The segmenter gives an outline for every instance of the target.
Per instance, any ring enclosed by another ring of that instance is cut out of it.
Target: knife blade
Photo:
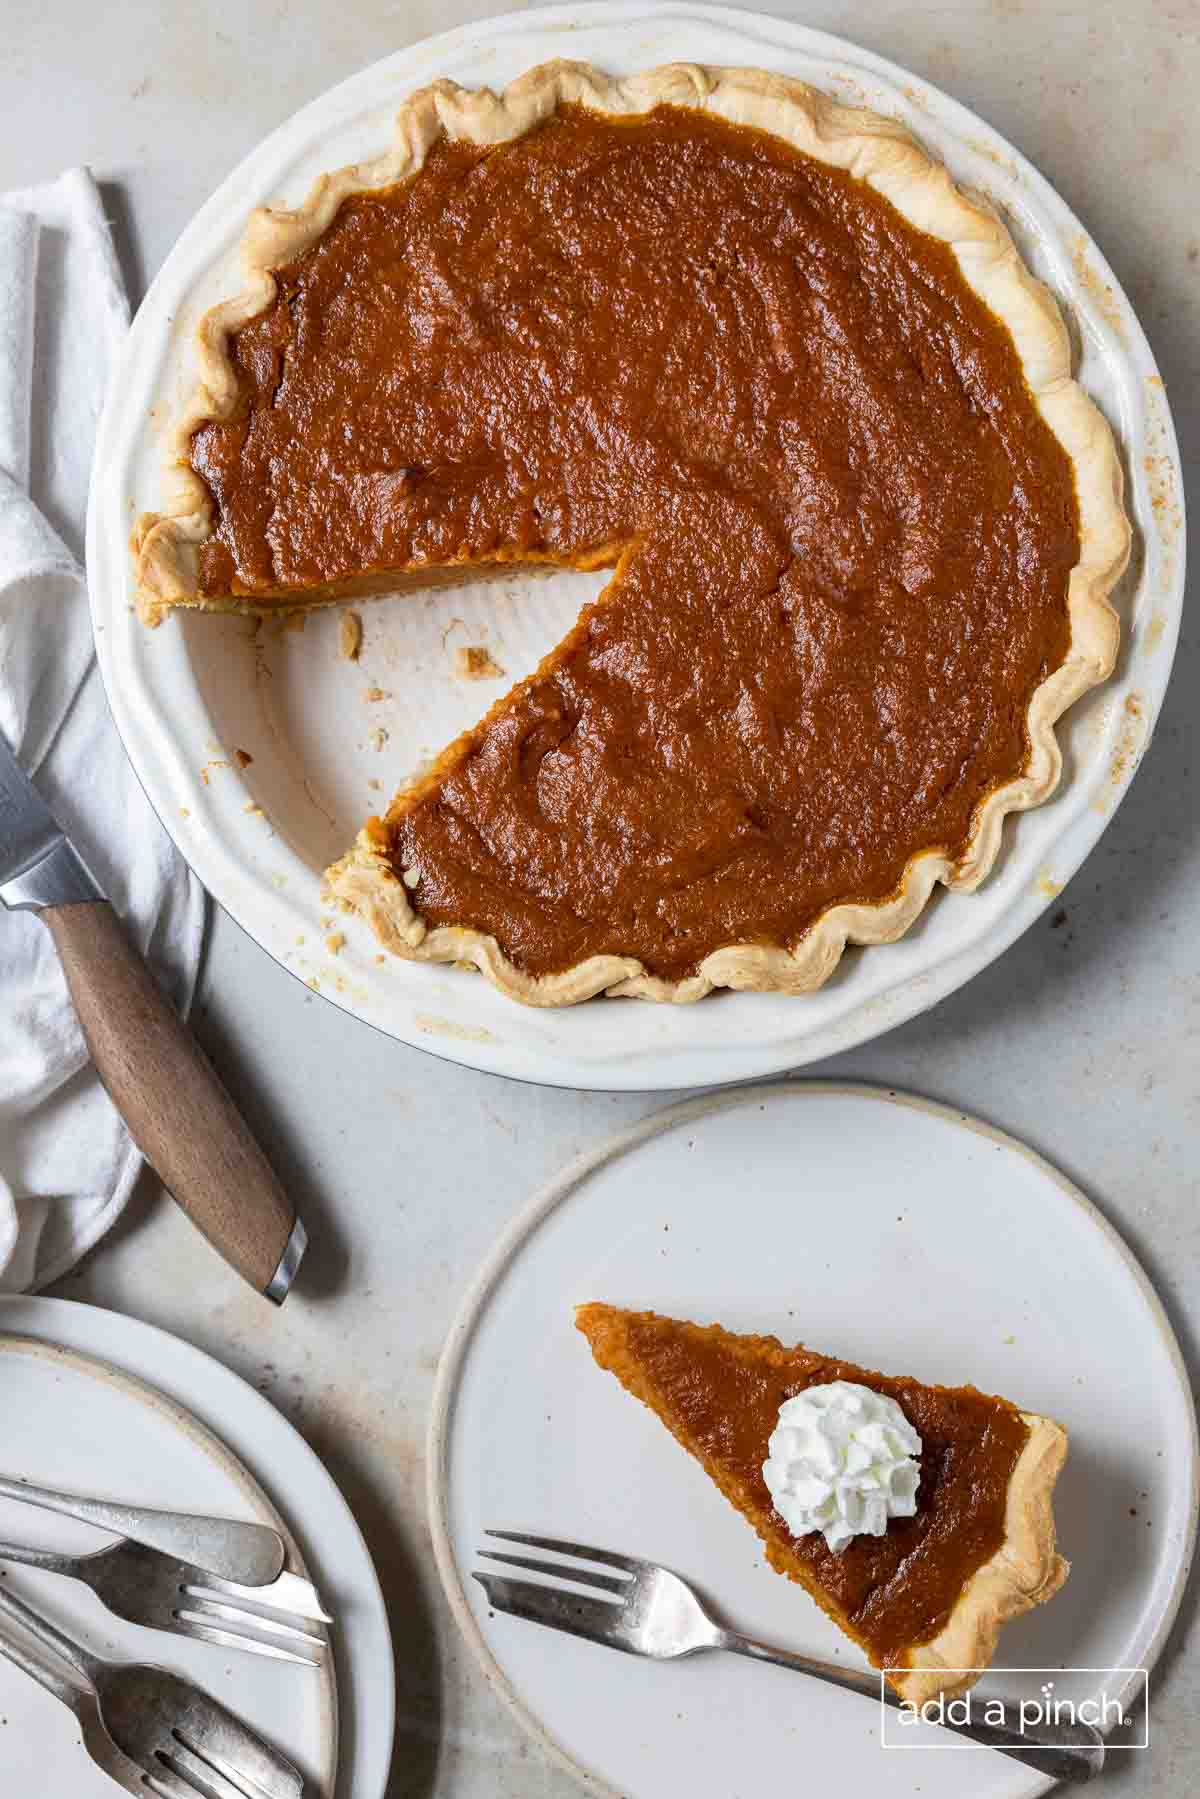
[[[305,1228],[224,1086],[126,936],[99,885],[0,735],[0,900],[8,909],[34,911],[52,933],[83,1033],[99,1075],[143,1154],[194,1224],[237,1272],[277,1304],[286,1297],[307,1245]]]
[[[0,900],[11,909],[36,909],[45,906],[104,900],[103,893],[16,760],[5,739],[0,734]]]

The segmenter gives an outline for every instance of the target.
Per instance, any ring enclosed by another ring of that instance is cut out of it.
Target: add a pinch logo
[[[881,1678],[882,1720],[881,1743],[884,1748],[955,1748],[988,1741],[990,1733],[1009,1738],[1007,1747],[1051,1747],[1099,1733],[1108,1749],[1148,1747],[1148,1679],[1146,1670],[1135,1668],[1101,1669],[1088,1668],[1018,1669],[993,1667],[989,1669],[943,1669],[945,1677],[987,1674],[1006,1677],[1004,1693],[971,1687],[953,1697],[938,1696],[921,1703],[898,1699]],[[934,1734],[927,1726],[943,1727]]]

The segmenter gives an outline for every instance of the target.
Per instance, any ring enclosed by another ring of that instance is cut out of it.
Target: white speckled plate
[[[292,1568],[313,1578],[334,1617],[335,1664],[311,1670],[139,1627],[113,1617],[84,1586],[51,1573],[4,1565],[5,1582],[102,1654],[161,1663],[193,1679],[280,1746],[304,1774],[308,1799],[383,1799],[391,1756],[394,1699],[390,1634],[374,1567],[349,1509],[314,1454],[270,1403],[210,1357],[148,1325],[102,1309],[55,1299],[0,1298],[0,1461],[4,1471],[52,1486],[261,1520],[283,1532]],[[104,1799],[116,1789],[85,1755],[75,1721],[60,1703],[0,1656],[0,1793]],[[36,1546],[84,1553],[110,1540],[96,1531],[10,1501],[0,1502],[0,1537]]]
[[[344,1008],[402,1040],[495,1072],[553,1084],[643,1088],[711,1084],[782,1070],[847,1047],[924,1010],[988,963],[1037,917],[1092,848],[1132,777],[1156,719],[1172,660],[1183,586],[1182,488],[1170,411],[1148,347],[1128,302],[1083,227],[1035,170],[987,125],[942,93],[873,54],[785,20],[715,7],[622,0],[512,14],[455,30],[377,63],[299,112],[238,167],[182,234],[136,318],[98,437],[88,531],[88,566],[100,660],[116,721],[148,794],[180,848],[217,900],[283,965]],[[1063,730],[1068,775],[1055,802],[1006,825],[1006,852],[981,894],[938,898],[901,944],[848,954],[829,985],[811,997],[724,994],[687,1008],[598,1001],[554,1014],[517,1007],[472,974],[381,959],[373,936],[359,921],[331,923],[321,904],[321,871],[406,774],[469,724],[558,639],[604,577],[566,574],[379,602],[362,609],[367,634],[360,663],[338,660],[336,616],[315,614],[301,633],[206,617],[174,618],[155,634],[142,630],[133,611],[127,536],[135,513],[158,504],[162,430],[191,380],[189,341],[202,311],[241,286],[235,250],[247,212],[262,201],[298,202],[318,173],[381,150],[399,99],[435,74],[497,87],[539,61],[565,54],[621,73],[676,58],[785,70],[845,99],[900,117],[964,180],[1002,205],[1030,263],[1065,302],[1078,341],[1080,377],[1113,421],[1125,450],[1140,544],[1118,600],[1126,632],[1116,679],[1074,708]],[[504,677],[472,683],[455,674],[455,648],[485,644]]]
[[[1060,1595],[1007,1628],[981,1691],[1034,1699],[1049,1667],[1060,1698],[1125,1693],[1126,1682],[1060,1671],[1152,1668],[1184,1592],[1200,1501],[1195,1410],[1182,1358],[1160,1303],[1127,1247],[1079,1190],[1023,1145],[961,1114],[892,1092],[800,1082],[696,1100],[658,1114],[571,1166],[537,1197],[502,1237],[471,1286],[447,1341],[435,1391],[428,1462],[430,1515],[440,1571],[456,1618],[489,1679],[541,1746],[609,1799],[732,1799],[797,1791],[928,1799],[1032,1799],[1052,1783],[1012,1759],[924,1730],[924,1746],[882,1749],[879,1706],[858,1696],[724,1654],[653,1664],[490,1611],[470,1573],[487,1527],[555,1536],[662,1561],[699,1584],[723,1620],[755,1637],[829,1660],[862,1657],[797,1587],[767,1568],[756,1536],[653,1415],[596,1366],[572,1319],[574,1305],[594,1299],[781,1337],[933,1382],[972,1383],[1063,1421],[1072,1445],[1054,1500],[1060,1545],[1073,1570]]]

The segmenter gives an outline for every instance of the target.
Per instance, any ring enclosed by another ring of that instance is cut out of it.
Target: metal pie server
[[[304,1226],[219,1078],[126,936],[103,893],[0,735],[0,899],[8,908],[36,911],[53,936],[86,1042],[101,1079],[139,1147],[181,1207],[219,1253],[249,1283],[277,1304],[286,1297],[307,1245]]]

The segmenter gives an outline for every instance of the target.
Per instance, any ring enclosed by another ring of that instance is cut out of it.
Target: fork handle
[[[81,1711],[81,1691],[72,1681],[59,1674],[15,1639],[0,1631],[0,1654],[24,1672],[60,1701],[78,1717]]]
[[[46,1550],[40,1550],[0,1540],[0,1561],[13,1562],[67,1575],[75,1575],[83,1558]]]
[[[48,1489],[0,1475],[0,1496],[67,1516],[127,1538],[166,1555],[187,1560],[205,1573],[251,1586],[264,1586],[279,1576],[285,1562],[285,1548],[276,1530],[258,1523],[171,1512]]]
[[[1006,1753],[1064,1783],[1083,1784],[1100,1772],[1104,1762],[1104,1739],[1087,1725],[1058,1722],[1042,1727],[1042,1740],[1034,1744],[1008,1721],[1012,1709],[1005,1707],[1006,1724],[939,1724],[954,1735]],[[817,1677],[827,1683],[877,1699],[897,1708],[904,1703],[881,1678],[833,1667],[828,1664],[723,1629],[716,1634],[715,1647]],[[1001,1702],[989,1698],[989,1711]]]
[[[26,1603],[0,1581],[0,1611],[16,1621],[40,1643],[74,1667],[89,1685],[94,1687],[103,1676],[106,1666],[102,1658],[97,1657]]]

